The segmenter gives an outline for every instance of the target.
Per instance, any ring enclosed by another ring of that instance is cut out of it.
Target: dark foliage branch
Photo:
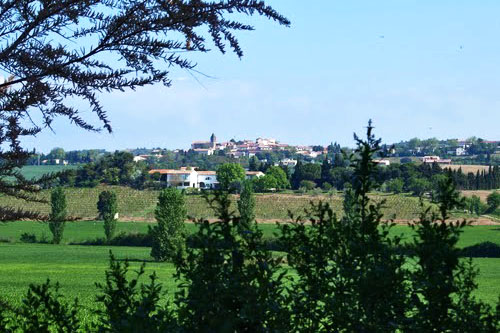
[[[21,146],[21,138],[28,136],[35,136],[45,128],[50,128],[56,117],[68,118],[75,126],[91,131],[112,130],[109,119],[99,100],[100,94],[115,91],[122,91],[160,82],[167,86],[171,84],[169,74],[170,68],[194,69],[196,65],[189,60],[188,52],[208,52],[211,43],[224,54],[228,48],[241,57],[243,53],[234,32],[253,30],[251,26],[230,18],[232,14],[263,16],[284,25],[289,25],[289,21],[262,1],[246,0],[203,1],[199,0],[64,0],[55,1],[26,0],[8,0],[0,2],[0,70],[8,79],[0,83],[0,192],[28,199],[27,193],[35,191],[36,187],[19,173],[18,169],[24,165],[30,154]],[[99,125],[92,124],[75,105],[74,101],[81,101],[99,119]]]

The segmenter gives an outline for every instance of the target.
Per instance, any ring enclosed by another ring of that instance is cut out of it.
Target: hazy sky
[[[212,78],[196,75],[198,82],[188,71],[172,71],[173,87],[151,86],[134,92],[114,93],[101,98],[114,128],[114,134],[95,134],[76,129],[65,120],[56,121],[54,132],[46,131],[29,141],[29,145],[45,152],[58,145],[66,149],[104,148],[109,150],[138,147],[188,148],[192,140],[208,139],[213,131],[220,140],[271,137],[290,144],[327,144],[335,140],[344,145],[352,145],[352,132],[362,133],[368,120],[373,119],[377,134],[387,143],[418,137],[459,138],[474,136],[500,140],[500,1],[430,0],[359,1],[315,0],[267,1],[292,21],[292,27],[286,28],[256,17],[247,19],[257,30],[238,34],[246,55],[240,60],[233,54],[193,54],[191,58],[198,63],[197,69]]]

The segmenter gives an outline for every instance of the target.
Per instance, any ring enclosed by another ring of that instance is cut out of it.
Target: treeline
[[[64,160],[69,164],[84,164],[94,162],[98,160],[103,155],[107,154],[105,150],[101,149],[78,150],[70,151],[66,151],[62,148],[54,148],[47,154],[40,153],[32,155],[27,161],[27,165],[32,165],[45,164],[49,165],[54,164],[62,164]]]
[[[58,186],[81,187],[94,187],[102,183],[113,185],[117,185],[130,186],[136,188],[142,188],[146,185],[149,178],[147,164],[134,162],[132,153],[118,151],[114,153],[108,153],[102,156],[93,162],[87,163],[76,169],[71,169],[60,172],[56,178],[45,185],[48,187]]]
[[[467,173],[468,174],[463,173],[461,168],[458,169],[451,172],[451,175],[457,185],[458,188],[464,190],[487,190],[496,189],[500,188],[500,166],[490,166],[487,172],[483,170],[480,173],[479,169],[475,174],[471,172]]]
[[[418,195],[437,189],[437,185],[449,172],[456,183],[458,188],[462,190],[468,189],[483,190],[500,189],[500,170],[498,166],[490,167],[487,172],[470,173],[465,176],[460,169],[453,171],[441,168],[437,163],[431,164],[424,164],[406,163],[404,164],[392,164],[388,166],[379,165],[374,172],[373,179],[382,191],[397,193],[408,192]],[[343,190],[351,181],[354,169],[342,154],[335,154],[333,161],[326,159],[321,163],[303,163],[300,159],[293,170],[285,166],[281,166],[289,178],[292,189],[297,190],[303,188],[311,189],[317,187],[326,190],[332,189]],[[259,169],[265,172],[265,167]]]

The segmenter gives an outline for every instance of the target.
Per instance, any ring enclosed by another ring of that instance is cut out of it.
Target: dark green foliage
[[[287,178],[287,176],[285,172],[281,167],[277,166],[270,166],[267,171],[266,176],[275,178],[276,186],[275,189],[280,190],[286,189],[290,187],[290,183]]]
[[[488,212],[494,212],[499,206],[500,208],[500,192],[495,191],[488,195],[487,200],[488,208]]]
[[[431,189],[431,182],[424,178],[420,178],[414,177],[410,179],[408,186],[408,190],[411,191],[414,195],[419,196],[423,195],[425,193],[430,191]]]
[[[52,242],[55,244],[59,244],[62,239],[67,216],[66,203],[66,199],[64,191],[61,187],[57,187],[52,190],[51,195],[51,213],[49,217],[49,228],[53,236]]]
[[[245,182],[239,199],[237,203],[238,209],[240,216],[240,220],[238,225],[245,230],[250,230],[250,226],[255,222],[255,208],[256,202],[255,197],[253,191],[253,184],[250,182]]]
[[[414,240],[414,249],[417,262],[417,266],[412,276],[413,280],[415,314],[412,318],[412,331],[439,332],[494,332],[498,325],[487,306],[475,299],[472,294],[477,287],[475,280],[477,276],[477,271],[470,262],[459,262],[460,251],[456,246],[463,227],[466,225],[465,221],[453,223],[448,221],[450,210],[463,204],[453,182],[453,178],[449,177],[440,183],[437,198],[439,205],[439,213],[431,212],[428,208],[422,213],[418,224],[414,226],[417,235]]]
[[[300,187],[298,188],[305,191],[309,191],[314,189],[315,187],[316,189],[316,183],[312,181],[308,180],[303,180],[300,183]]]
[[[77,300],[71,305],[67,304],[62,301],[62,297],[58,292],[59,284],[52,285],[48,279],[45,284],[35,285],[31,284],[25,297],[22,303],[19,307],[15,307],[0,303],[0,331],[5,332],[38,332],[42,333],[57,332],[76,332],[82,329],[78,316],[78,304]]]
[[[221,189],[232,191],[235,189],[235,183],[242,183],[245,179],[245,171],[241,165],[236,163],[228,163],[220,165],[217,169],[217,180]]]
[[[164,296],[161,285],[157,282],[157,278],[155,274],[150,275],[150,284],[139,284],[139,279],[144,273],[144,264],[136,273],[136,277],[129,280],[127,276],[129,265],[126,260],[122,265],[110,252],[110,267],[106,274],[106,280],[105,284],[96,284],[99,289],[101,289],[102,294],[97,297],[97,301],[103,305],[103,309],[95,311],[99,322],[92,327],[92,331],[105,332],[172,332],[177,331],[176,324],[171,312],[168,307],[168,303],[161,305],[161,300]]]
[[[408,301],[404,257],[396,254],[391,249],[399,244],[399,238],[390,238],[388,234],[389,228],[384,226],[379,230],[382,203],[374,204],[368,198],[368,193],[373,187],[373,170],[377,167],[370,157],[378,150],[379,141],[373,138],[370,125],[366,142],[359,139],[356,152],[359,157],[355,164],[353,187],[345,192],[345,217],[339,221],[328,204],[312,205],[306,216],[311,225],[307,227],[299,218],[294,224],[282,226],[282,242],[287,250],[289,264],[297,271],[298,277],[291,280],[291,284],[288,301],[291,305],[291,313],[292,326],[297,331],[317,332],[352,331],[361,332],[394,331],[402,327]]]
[[[99,194],[99,198],[97,204],[97,208],[99,212],[100,216],[104,223],[104,227],[105,235],[108,242],[113,238],[116,228],[116,219],[115,217],[117,213],[117,200],[116,193],[109,191],[103,191]]]
[[[391,192],[397,194],[402,192],[403,191],[404,183],[402,179],[398,178],[387,181],[386,184],[385,182],[387,192]]]
[[[227,192],[216,192],[214,197],[209,199],[221,220],[212,224],[207,221],[199,221],[199,230],[196,235],[202,246],[197,249],[188,249],[186,258],[177,264],[177,276],[181,281],[182,288],[176,295],[175,303],[178,307],[179,324],[188,332],[262,332],[287,331],[288,317],[284,315],[283,300],[283,276],[285,272],[279,268],[279,260],[272,257],[271,252],[263,249],[262,232],[253,224],[247,229],[239,227],[239,219],[233,216],[229,208],[230,202]]]
[[[480,215],[484,213],[486,209],[486,207],[484,203],[482,203],[479,197],[475,195],[470,196],[472,197],[468,197],[464,199],[464,205],[468,212],[472,214]]]
[[[24,243],[35,243],[37,242],[37,238],[35,234],[25,233],[27,232],[23,233],[22,233],[20,237],[20,241]]]
[[[184,223],[186,218],[187,211],[185,205],[185,201],[184,194],[175,188],[168,188],[160,192],[155,212],[155,217],[158,224],[150,229],[150,233],[152,237],[152,246],[151,255],[155,260],[160,261],[172,260],[184,253],[186,236]]]

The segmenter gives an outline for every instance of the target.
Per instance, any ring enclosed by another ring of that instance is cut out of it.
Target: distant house
[[[425,156],[421,158],[421,161],[424,163],[436,163],[444,165],[450,165],[452,161],[451,159],[442,159],[438,156]]]
[[[217,179],[216,171],[198,171],[193,168],[187,167],[183,167],[179,170],[167,169],[154,169],[149,171],[149,174],[160,174],[160,181],[164,183],[169,187],[175,187],[179,189],[193,188],[206,189],[213,189],[217,188],[219,183]],[[247,179],[258,178],[264,176],[264,173],[257,171],[247,171],[245,174]]]
[[[295,167],[297,163],[297,160],[286,158],[282,160],[281,160],[277,163],[275,163],[275,166],[283,165],[286,166],[290,166]]]
[[[205,155],[209,156],[214,154],[214,149],[208,148],[209,149],[201,148],[195,148],[197,149],[193,149],[193,151],[201,155]]]
[[[246,179],[252,179],[261,177],[265,175],[263,172],[259,171],[247,171],[245,172],[246,176]]]
[[[390,161],[391,160],[383,159],[376,159],[373,161],[379,165],[385,166],[389,166],[391,164]]]
[[[175,187],[179,189],[194,188],[198,188],[198,184],[197,173],[194,169],[185,167],[179,170],[167,169],[154,169],[149,171],[149,174],[160,174],[160,181],[166,183],[168,187]]]

